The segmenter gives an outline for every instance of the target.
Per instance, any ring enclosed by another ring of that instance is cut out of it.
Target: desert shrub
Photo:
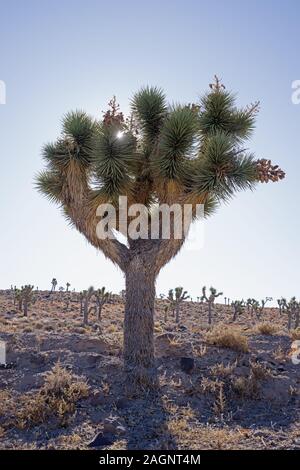
[[[252,375],[254,379],[261,381],[266,379],[271,376],[271,374],[270,370],[266,368],[263,364],[252,362],[251,365],[251,369],[250,376]]]
[[[73,328],[73,332],[79,334],[83,334],[87,333],[87,332],[86,328],[78,326]]]
[[[32,333],[33,331],[32,327],[28,326],[26,326],[25,328],[24,326],[23,333]]]
[[[108,332],[106,333],[115,333],[117,331],[117,327],[114,325],[112,324],[108,326],[106,331]]]
[[[44,384],[37,394],[30,393],[20,397],[20,406],[16,414],[16,427],[23,429],[29,427],[45,422],[51,417],[56,418],[61,426],[66,426],[69,415],[75,412],[77,402],[81,399],[88,397],[89,393],[89,387],[86,381],[69,372],[58,363],[46,375]]]
[[[277,333],[278,332],[278,328],[277,326],[272,324],[273,323],[266,322],[262,322],[258,324],[257,323],[256,330],[257,332],[264,335],[273,335]]]
[[[271,372],[264,365],[259,363],[251,362],[250,367],[249,376],[236,377],[232,379],[232,388],[235,393],[242,398],[255,399],[259,397],[260,389],[260,383],[267,379],[271,376]]]
[[[228,348],[240,352],[248,352],[249,350],[248,342],[247,338],[243,335],[239,329],[226,327],[227,326],[218,325],[206,334],[206,340],[209,344],[214,345],[219,347]]]
[[[297,328],[290,331],[290,333],[291,337],[293,341],[298,340],[300,340],[300,328]]]
[[[236,363],[226,365],[222,363],[219,363],[211,367],[211,375],[217,377],[227,377],[231,375],[236,365]]]
[[[259,389],[258,382],[252,374],[248,377],[240,377],[234,378],[232,383],[232,387],[236,394],[242,398],[248,398],[252,399],[257,398],[259,393]]]
[[[199,391],[203,393],[209,394],[210,393],[215,393],[219,390],[220,384],[221,382],[218,380],[213,380],[209,378],[205,377],[203,377],[199,385]]]
[[[50,332],[55,330],[54,326],[50,324],[44,324],[43,326],[43,330],[47,332]]]
[[[9,390],[5,389],[1,389],[3,390],[0,390],[0,418],[3,418],[11,408],[12,403]]]

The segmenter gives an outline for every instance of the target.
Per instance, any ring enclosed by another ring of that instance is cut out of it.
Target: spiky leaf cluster
[[[101,194],[101,201],[116,203],[119,195],[130,195],[132,203],[145,201],[148,206],[154,202],[164,203],[171,199],[185,201],[198,201],[205,204],[206,215],[210,215],[222,200],[228,200],[238,191],[253,188],[257,182],[262,181],[262,171],[269,171],[271,180],[276,181],[285,175],[276,167],[256,162],[252,154],[246,151],[241,144],[249,138],[254,128],[257,104],[241,109],[236,108],[235,97],[217,79],[210,91],[201,98],[200,103],[191,105],[168,105],[164,92],[156,87],[144,87],[134,95],[131,103],[132,113],[130,119],[125,119],[114,98],[109,104],[110,108],[99,121],[95,121],[82,111],[71,112],[64,117],[61,136],[56,142],[46,145],[43,150],[43,157],[46,163],[46,168],[37,178],[38,189],[53,201],[62,204],[68,214],[68,205],[73,199],[67,195],[66,186],[68,182],[68,176],[72,175],[72,191],[76,190],[76,184],[82,183],[82,188],[90,194],[89,201]]]

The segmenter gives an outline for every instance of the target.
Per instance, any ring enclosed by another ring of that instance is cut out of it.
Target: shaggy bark
[[[23,305],[24,311],[24,316],[27,317],[28,315],[28,305],[27,301],[24,301],[24,307]]]
[[[124,333],[124,353],[125,369],[130,369],[151,368],[154,363],[154,313],[155,291],[155,278],[148,259],[138,254],[129,264],[125,273],[126,281],[126,297],[125,310]]]
[[[176,306],[176,317],[175,319],[176,323],[179,323],[179,316],[180,306],[179,302]]]
[[[210,301],[208,304],[208,324],[211,325],[212,323],[212,305]]]
[[[132,369],[151,368],[154,363],[154,313],[155,291],[155,280],[160,271],[180,250],[185,240],[185,236],[177,240],[174,235],[174,218],[172,213],[170,219],[170,239],[165,239],[129,240],[129,248],[122,244],[114,237],[102,240],[97,237],[96,228],[97,224],[96,207],[101,201],[94,200],[92,204],[91,191],[88,187],[87,180],[83,177],[81,168],[75,164],[71,164],[65,176],[64,195],[65,212],[67,216],[79,231],[84,234],[88,241],[94,246],[99,249],[124,272],[126,281],[126,295],[124,329],[124,363],[126,369]],[[86,322],[86,315],[83,316]]]

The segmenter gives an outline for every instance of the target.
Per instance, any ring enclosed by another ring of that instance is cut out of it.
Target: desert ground
[[[78,293],[39,291],[25,318],[18,308],[10,290],[1,290],[0,295],[0,340],[6,341],[8,368],[0,368],[0,449],[86,449],[95,446],[100,449],[160,449],[300,449],[300,366],[291,361],[291,345],[294,339],[300,339],[300,330],[286,330],[287,318],[275,308],[267,308],[261,319],[251,318],[246,309],[233,323],[231,306],[215,304],[212,327],[207,324],[207,307],[198,302],[183,301],[178,324],[170,311],[166,319],[164,311],[165,300],[156,300],[155,334],[157,386],[150,390],[131,391],[126,387],[122,365],[122,329],[124,306],[122,298],[116,295],[111,302],[103,307],[101,323],[97,321],[95,313],[91,312],[88,326],[83,325]],[[191,362],[181,358],[191,358],[195,361],[189,368],[184,367]]]

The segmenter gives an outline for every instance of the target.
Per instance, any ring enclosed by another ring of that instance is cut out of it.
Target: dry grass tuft
[[[239,329],[235,328],[230,328],[223,325],[218,325],[206,334],[206,340],[209,344],[214,345],[219,347],[228,348],[236,351],[245,353],[249,351],[249,347],[247,338],[243,335]]]
[[[75,333],[79,334],[83,334],[87,333],[87,329],[85,327],[77,326],[75,327],[74,327],[72,331]]]
[[[298,329],[294,329],[290,331],[290,335],[292,340],[294,341],[296,340],[300,340],[300,328],[296,328]]]
[[[266,335],[273,335],[277,333],[278,331],[278,326],[268,322],[261,322],[263,323],[258,323],[256,326],[256,331],[261,334]]]
[[[235,393],[241,397],[251,399],[255,399],[259,397],[260,387],[260,382],[261,382],[271,377],[271,373],[264,365],[257,363],[250,363],[250,372],[249,376],[245,377],[240,377],[233,379],[232,383],[232,387]]]
[[[230,376],[233,372],[236,366],[236,362],[232,363],[234,364],[230,364],[224,365],[223,363],[219,363],[211,367],[211,375],[217,377],[225,377],[223,378]]]
[[[49,418],[53,417],[57,419],[60,426],[67,426],[69,415],[75,412],[76,404],[80,399],[87,398],[89,394],[89,387],[86,381],[72,374],[64,368],[58,362],[46,376],[44,384],[37,394],[28,393],[19,398],[20,406],[16,414],[16,427],[22,429],[46,422]]]
[[[239,377],[234,379],[232,383],[232,387],[235,393],[242,398],[254,399],[258,397],[259,393],[259,387],[258,382],[254,376],[255,375],[251,375],[248,377]]]
[[[266,368],[263,364],[252,362],[251,365],[251,370],[250,375],[251,377],[251,373],[255,379],[260,381],[265,380],[271,376],[272,375],[269,369]]]

